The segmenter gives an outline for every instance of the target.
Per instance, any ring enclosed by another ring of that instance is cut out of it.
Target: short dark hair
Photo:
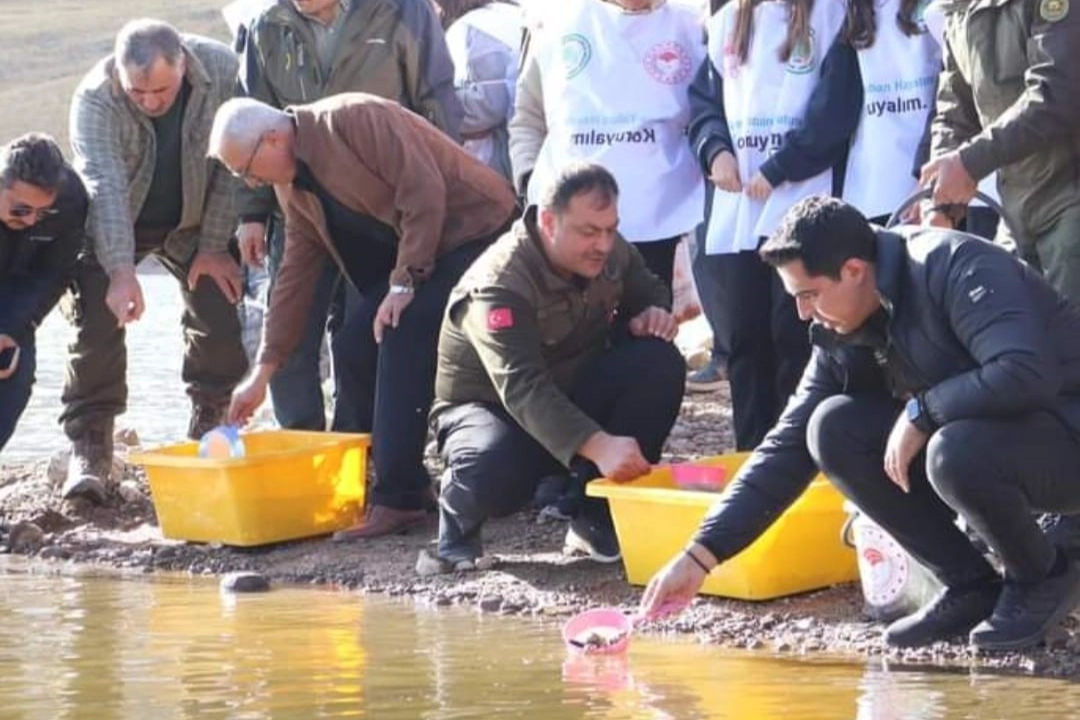
[[[839,279],[841,268],[847,260],[854,258],[873,263],[876,259],[876,235],[868,220],[854,207],[836,198],[825,196],[812,196],[797,203],[786,213],[779,228],[760,248],[759,254],[763,261],[776,269],[797,260],[802,262],[809,276],[827,276],[833,279]]]
[[[173,26],[160,20],[148,19],[137,19],[129,22],[120,30],[115,41],[114,54],[116,63],[141,73],[147,73],[158,58],[164,59],[169,66],[175,67],[183,55],[183,46],[180,34]]]
[[[619,194],[618,185],[613,175],[603,166],[593,163],[573,163],[564,167],[544,192],[540,203],[541,207],[548,209],[558,215],[564,214],[573,198],[581,194],[598,193],[606,203],[616,202]]]
[[[9,188],[16,182],[22,182],[50,192],[56,192],[62,181],[66,164],[60,148],[52,137],[41,133],[28,133],[13,140],[0,148],[0,188]]]

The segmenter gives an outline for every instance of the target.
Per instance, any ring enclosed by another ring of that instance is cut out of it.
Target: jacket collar
[[[906,261],[906,244],[902,236],[886,230],[875,230],[876,236],[877,256],[875,264],[875,276],[878,292],[884,306],[889,315],[893,316],[896,303],[900,301],[901,285],[901,277]]]

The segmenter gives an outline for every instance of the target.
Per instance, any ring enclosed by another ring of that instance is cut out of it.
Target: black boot
[[[968,633],[973,627],[990,616],[1001,591],[1001,582],[995,578],[958,588],[946,588],[937,594],[934,599],[914,613],[893,622],[885,631],[885,641],[893,647],[920,647]]]
[[[1055,569],[1048,578],[1038,583],[1026,584],[1006,581],[1000,597],[990,618],[979,624],[970,634],[970,642],[979,649],[1009,651],[1033,647],[1044,640],[1047,632],[1063,621],[1080,601],[1080,568],[1059,549]]]

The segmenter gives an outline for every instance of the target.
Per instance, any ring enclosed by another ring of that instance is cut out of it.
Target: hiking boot
[[[426,548],[419,551],[418,557],[415,567],[417,574],[422,577],[428,577],[455,572],[486,571],[494,568],[497,564],[496,559],[486,556],[480,556],[472,559],[448,560],[438,556],[435,550]]]
[[[574,556],[585,556],[598,563],[613,563],[619,561],[621,556],[617,535],[610,523],[599,523],[582,515],[571,521],[564,542],[563,554]]]
[[[1064,550],[1065,554],[1072,560],[1080,560],[1080,516],[1072,515],[1044,514],[1039,519],[1039,524],[1047,539],[1056,546]]]
[[[1058,563],[1064,566],[1061,571],[1040,582],[1028,584],[1006,581],[999,600],[993,610],[992,616],[978,625],[970,634],[970,642],[978,649],[1008,651],[1025,649],[1036,645],[1044,640],[1047,633],[1063,621],[1080,601],[1080,568],[1059,550]]]
[[[113,455],[113,419],[102,420],[88,428],[78,438],[73,439],[66,479],[61,491],[62,499],[83,498],[95,504],[103,504],[107,498],[106,485],[110,479]]]
[[[209,431],[224,424],[227,418],[227,413],[230,400],[227,398],[223,400],[193,402],[189,423],[188,438],[192,440],[199,440]]]
[[[706,365],[688,375],[686,381],[686,391],[690,393],[700,393],[713,392],[721,388],[727,381],[726,371],[722,363],[713,358]]]
[[[990,616],[1001,592],[1001,583],[995,579],[962,588],[946,588],[940,592],[927,604],[914,613],[895,621],[886,628],[884,638],[890,646],[909,648],[920,647],[968,633],[975,626]]]

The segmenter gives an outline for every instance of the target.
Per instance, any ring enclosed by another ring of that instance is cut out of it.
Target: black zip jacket
[[[7,334],[19,342],[27,341],[45,317],[54,307],[70,282],[77,257],[84,248],[88,197],[83,185],[74,171],[67,169],[54,206],[59,212],[38,222],[26,229],[16,231],[0,222],[0,334]]]
[[[895,232],[878,230],[876,269],[878,288],[886,312],[884,357],[875,358],[875,349],[812,323],[813,354],[799,386],[780,419],[735,478],[731,490],[711,508],[695,538],[722,561],[733,556],[753,542],[803,492],[818,471],[807,449],[806,432],[810,416],[822,401],[837,394],[892,393],[900,398],[920,393],[936,427],[964,419],[1014,417],[1041,410],[1056,414],[1080,437],[1080,312],[1050,287],[1042,277],[998,246],[959,232],[925,228],[902,228]]]

